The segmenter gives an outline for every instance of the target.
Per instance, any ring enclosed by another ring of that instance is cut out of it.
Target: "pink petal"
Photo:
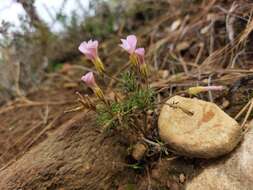
[[[98,47],[98,42],[96,39],[95,41],[89,40],[88,43],[87,47],[90,48],[92,48],[97,49]]]
[[[145,52],[145,49],[143,48],[139,48],[135,50],[135,53],[141,56],[144,56]]]
[[[99,44],[97,40],[96,39],[93,43],[94,48],[98,49],[96,48],[98,48],[98,44]]]
[[[128,40],[122,39],[121,40],[122,44],[120,46],[127,51],[131,50],[130,49],[130,47],[127,41]]]
[[[144,64],[145,62],[144,56],[145,54],[145,49],[143,48],[139,48],[135,50],[135,54],[137,55],[139,65],[140,64]]]
[[[97,56],[98,41],[94,40],[96,41],[88,40],[90,41],[86,42],[85,41],[81,43],[79,47],[79,51],[80,51],[84,54],[85,54],[87,58],[93,61],[95,60],[93,59],[96,59],[98,55]]]
[[[93,87],[96,85],[95,79],[93,73],[94,72],[88,72],[88,73],[83,76],[82,76],[81,80],[86,83],[86,85],[92,88]]]
[[[137,43],[137,37],[134,35],[130,35],[126,37],[128,38],[126,39],[128,43],[131,48],[130,50],[132,54],[134,51],[135,51]]]
[[[85,54],[87,58],[88,59],[93,61],[94,60],[96,56],[95,56],[94,52],[89,51],[88,50]]]
[[[85,41],[81,43],[78,49],[79,49],[80,52],[84,53],[85,49],[86,51],[87,43]]]

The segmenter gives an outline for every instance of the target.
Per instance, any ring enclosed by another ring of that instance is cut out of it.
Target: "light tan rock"
[[[140,143],[136,143],[138,144],[135,144],[133,148],[132,156],[135,160],[139,160],[138,161],[142,159],[147,149],[147,148],[144,144]]]
[[[209,162],[207,167],[203,166],[203,170],[198,175],[188,182],[186,186],[186,190],[246,190],[252,190],[253,188],[253,131],[252,129],[248,132],[247,132],[242,143],[240,145],[233,153],[211,164]]]
[[[240,141],[242,136],[242,132],[240,127],[236,121],[219,108],[216,104],[196,99],[186,98],[178,96],[171,97],[163,107],[160,114],[158,124],[160,137],[167,143],[179,154],[191,157],[210,158],[221,156],[233,150]]]

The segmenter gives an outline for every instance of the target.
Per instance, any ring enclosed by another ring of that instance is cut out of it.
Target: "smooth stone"
[[[174,149],[177,154],[190,157],[207,158],[214,158],[228,153],[232,151],[240,141],[242,138],[242,130],[238,123],[217,106],[216,104],[197,99],[187,98],[178,96],[174,96],[165,103],[161,111],[158,122],[159,134],[162,140],[170,145],[171,148]]]
[[[134,145],[132,153],[132,157],[136,160],[138,161],[142,159],[145,154],[145,153],[147,150],[147,149],[146,145],[145,145],[141,143],[138,143]]]
[[[238,148],[231,154],[219,160],[212,164],[208,163],[207,167],[203,166],[203,170],[189,181],[186,186],[186,190],[229,190],[252,190],[253,188],[253,135],[252,124],[251,126],[251,130],[246,133],[242,142]]]

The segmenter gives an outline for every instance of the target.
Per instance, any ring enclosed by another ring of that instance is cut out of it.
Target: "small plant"
[[[150,87],[148,79],[149,75],[149,69],[145,61],[145,48],[137,48],[137,37],[134,35],[130,35],[125,39],[121,39],[122,44],[120,45],[129,55],[131,66],[127,71],[122,74],[120,79],[117,79],[111,76],[107,73],[103,63],[98,54],[98,48],[99,44],[98,41],[94,41],[82,42],[79,49],[94,65],[100,77],[109,77],[116,80],[117,84],[114,89],[110,89],[113,93],[115,97],[106,96],[103,91],[96,82],[95,77],[93,72],[89,72],[82,77],[81,79],[94,93],[97,99],[95,100],[92,98],[78,94],[80,103],[82,104],[81,108],[87,108],[96,112],[97,121],[103,130],[116,130],[127,137],[132,136],[151,146],[154,153],[160,152],[165,155],[168,155],[168,150],[162,142],[154,142],[155,137],[151,140],[147,138],[152,132],[148,126],[148,111],[154,113],[153,111],[155,107],[155,91]],[[199,93],[214,90],[223,90],[223,86],[210,86],[206,87],[200,86],[192,87],[185,91],[188,95],[196,95]],[[169,106],[174,108],[178,108],[191,116],[192,113],[180,107],[176,103]],[[74,110],[81,110],[78,108]]]
[[[118,84],[114,93],[116,98],[112,99],[108,99],[95,81],[94,73],[90,72],[83,76],[82,80],[88,87],[92,89],[99,101],[99,103],[92,103],[89,98],[88,102],[86,97],[79,97],[82,103],[82,105],[94,109],[97,114],[97,121],[103,129],[113,129],[122,130],[127,129],[136,133],[144,135],[146,128],[144,120],[142,126],[136,126],[141,117],[146,115],[147,111],[154,108],[154,91],[149,87],[147,78],[148,76],[148,69],[144,58],[145,52],[144,48],[136,48],[137,44],[137,37],[134,35],[130,35],[125,39],[121,39],[122,44],[119,45],[128,53],[131,64],[131,68],[126,72],[122,74],[121,79],[117,80]],[[91,41],[81,43],[79,49],[94,65],[100,76],[107,75],[104,65],[98,55],[98,41]]]

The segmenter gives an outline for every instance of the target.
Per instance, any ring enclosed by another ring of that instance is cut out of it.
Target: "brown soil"
[[[0,137],[2,146],[0,148],[0,156],[1,154],[0,167],[1,167],[7,162],[19,156],[33,144],[39,142],[45,135],[44,131],[58,126],[62,123],[66,122],[72,115],[63,114],[64,110],[68,107],[69,102],[73,101],[73,90],[64,91],[56,90],[52,91],[40,90],[36,93],[29,94],[29,100],[33,101],[30,103],[13,102],[9,105],[1,106],[0,113]],[[54,103],[57,105],[50,105]],[[59,105],[56,104],[59,102]]]
[[[64,114],[63,111],[67,109],[65,104],[56,105],[26,106],[18,108],[14,108],[0,115],[1,125],[0,139],[3,146],[0,147],[1,158],[0,183],[0,189],[83,189],[110,189],[112,184],[122,183],[122,176],[129,175],[124,166],[124,157],[125,149],[117,143],[117,137],[107,136],[99,132],[96,127],[94,119],[94,113],[76,113]],[[64,102],[68,97],[68,101],[74,98],[72,89],[67,91],[43,92],[40,91],[37,95],[33,94],[29,98],[35,101],[45,101]],[[47,119],[45,122],[45,109],[49,110]]]
[[[92,189],[96,190],[105,189],[129,189],[132,187],[145,190],[149,187],[156,189],[169,187],[173,189],[183,188],[183,184],[179,179],[180,174],[191,175],[193,172],[193,164],[175,160],[162,160],[155,162],[147,167],[142,171],[136,171],[127,164],[127,149],[129,145],[120,137],[112,133],[101,133],[95,121],[94,113],[85,111],[81,112],[64,114],[64,111],[74,106],[68,102],[75,100],[74,90],[68,89],[41,91],[28,95],[29,100],[42,104],[25,103],[21,104],[16,102],[9,106],[2,107],[0,111],[0,137],[2,146],[0,148],[0,179],[0,190],[11,190],[16,189],[29,190],[33,189],[37,190],[52,189],[66,190],[79,189]],[[52,102],[61,104],[52,105]],[[44,104],[49,101],[51,104]]]

